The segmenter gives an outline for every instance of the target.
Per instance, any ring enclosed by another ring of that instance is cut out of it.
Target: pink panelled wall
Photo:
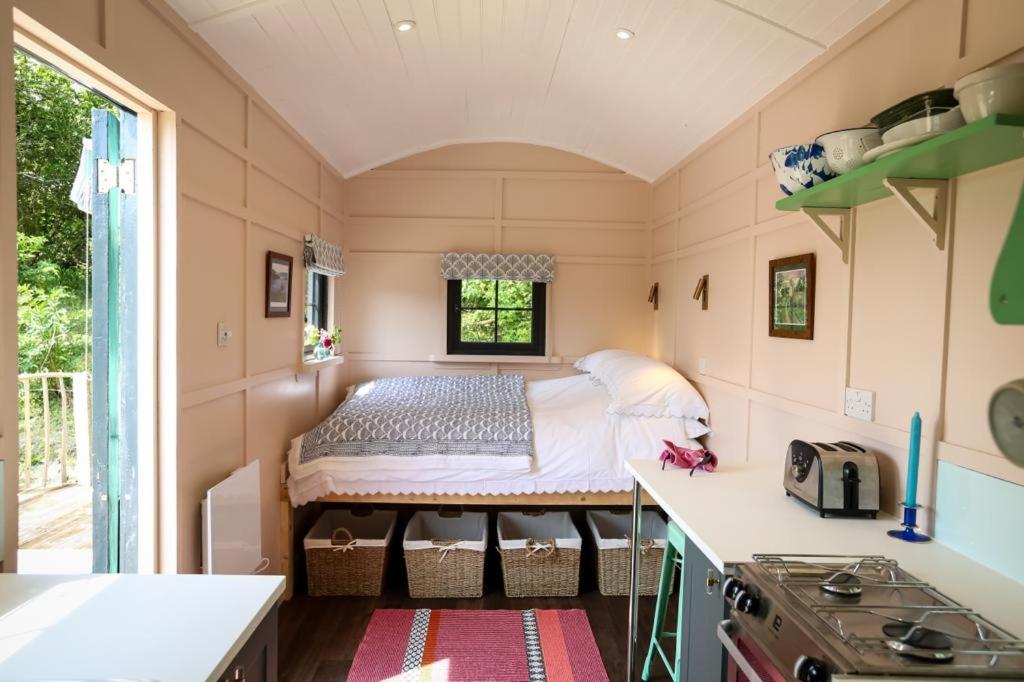
[[[579,356],[606,346],[646,351],[650,336],[650,315],[645,302],[648,289],[647,231],[650,185],[634,177],[570,153],[529,145],[487,143],[450,146],[425,152],[354,177],[347,182],[346,262],[350,272],[340,283],[348,376],[353,382],[380,375],[461,372],[518,372],[533,378],[548,378],[573,372],[570,364]],[[556,280],[550,288],[548,337],[550,356],[532,363],[443,361],[445,342],[444,282],[440,276],[440,255],[443,251],[542,253],[556,256]]]
[[[661,282],[664,303],[654,317],[653,352],[691,377],[710,401],[714,431],[710,443],[725,461],[774,461],[780,466],[790,439],[855,440],[883,452],[884,506],[893,511],[900,499],[910,416],[917,409],[925,420],[921,487],[929,526],[935,519],[935,461],[941,459],[1024,485],[1024,473],[999,456],[987,427],[987,399],[999,384],[1024,375],[1024,328],[996,326],[987,312],[987,285],[1024,178],[1024,162],[1018,161],[958,179],[950,249],[938,251],[910,215],[891,198],[857,209],[853,261],[845,266],[836,247],[802,214],[777,212],[773,205],[781,195],[766,156],[775,147],[809,141],[822,132],[860,125],[885,107],[915,93],[952,84],[959,76],[994,62],[1024,60],[1024,4],[1010,0],[919,0],[891,4],[657,181],[652,191],[652,278]],[[768,260],[808,252],[817,255],[816,326],[813,342],[768,337]],[[867,423],[843,416],[845,386],[875,391],[875,422]],[[698,276],[710,274],[710,309],[704,312],[690,296]]]
[[[301,373],[302,234],[310,231],[340,242],[344,210],[342,178],[214,53],[194,35],[165,3],[155,0],[1,0],[0,11],[0,71],[0,207],[0,256],[5,283],[0,301],[0,378],[3,433],[17,432],[12,357],[16,344],[11,280],[15,223],[13,207],[13,96],[11,87],[12,10],[18,10],[17,22],[137,97],[161,103],[155,109],[173,114],[170,146],[159,150],[176,170],[176,221],[163,221],[159,229],[177,229],[177,376],[162,377],[178,387],[165,402],[175,403],[162,427],[172,429],[173,452],[160,452],[158,570],[192,572],[200,566],[199,502],[205,490],[238,467],[259,458],[262,470],[264,550],[274,572],[278,567],[280,467],[289,439],[312,425],[341,399],[341,366],[312,373]],[[286,320],[263,318],[265,251],[285,252],[295,258],[292,316]],[[6,570],[13,570],[16,545],[16,438],[0,439],[0,455],[6,463]],[[216,322],[226,322],[234,334],[226,348],[216,346]]]
[[[177,255],[177,361],[171,418],[174,449],[160,454],[168,473],[160,481],[159,569],[194,572],[199,566],[199,500],[204,490],[238,466],[258,458],[263,465],[264,551],[278,569],[279,470],[289,439],[307,429],[337,404],[346,385],[373,376],[417,373],[518,371],[534,379],[565,375],[577,356],[608,346],[652,352],[693,378],[711,404],[715,432],[710,443],[725,461],[780,461],[790,438],[851,439],[884,452],[885,506],[892,509],[898,499],[910,413],[919,409],[925,419],[923,501],[933,513],[936,458],[1024,484],[1024,476],[997,455],[984,419],[988,395],[998,383],[1024,375],[1024,329],[996,327],[984,310],[987,282],[1024,175],[1021,161],[959,179],[950,250],[938,252],[898,204],[887,199],[858,210],[854,259],[845,266],[833,244],[802,215],[775,212],[778,191],[766,158],[770,149],[862,122],[889,104],[1001,59],[1021,60],[1024,5],[1016,0],[897,0],[651,185],[606,166],[564,152],[513,143],[460,145],[426,152],[344,181],[159,0],[0,0],[0,50],[11,51],[12,7],[96,64],[173,113]],[[443,360],[443,293],[437,255],[444,250],[552,253],[557,257],[557,279],[551,290],[551,355],[538,363],[450,363]],[[337,286],[337,311],[344,329],[345,365],[303,373],[299,354],[301,286],[293,291],[293,316],[285,321],[263,318],[263,261],[267,249],[301,257],[301,234],[310,230],[344,244],[349,273]],[[0,66],[0,426],[4,435],[16,431],[14,279],[13,99],[9,59]],[[813,250],[819,263],[815,341],[777,340],[766,335],[768,260]],[[16,505],[13,439],[5,437],[7,570],[13,570]],[[876,391],[876,420],[869,424],[842,416],[845,385]],[[700,275],[710,274],[710,309],[703,312],[689,294]],[[228,348],[216,347],[215,325],[223,320],[235,331]],[[646,301],[648,286],[658,280],[662,303],[655,313]]]

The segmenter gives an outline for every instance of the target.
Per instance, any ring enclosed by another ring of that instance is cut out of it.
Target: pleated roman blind
[[[484,279],[527,281],[542,283],[549,283],[554,279],[555,265],[555,257],[548,255],[482,254],[456,253],[443,253],[442,258],[442,277],[447,280]]]
[[[307,234],[305,238],[304,251],[304,260],[306,269],[316,273],[332,277],[342,276],[346,273],[341,247],[331,243],[315,235]]]

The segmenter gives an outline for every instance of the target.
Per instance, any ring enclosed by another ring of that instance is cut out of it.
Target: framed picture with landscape
[[[778,337],[809,340],[813,339],[815,291],[815,255],[811,253],[773,260],[769,264],[769,336]]]
[[[293,257],[268,250],[266,262],[266,300],[265,317],[290,317],[292,271]]]

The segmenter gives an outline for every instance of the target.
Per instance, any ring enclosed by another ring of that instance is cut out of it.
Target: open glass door
[[[92,428],[93,572],[135,572],[138,568],[138,474],[137,470],[138,452],[138,236],[135,176],[137,118],[131,111],[92,110],[93,183],[92,288],[93,407]]]
[[[138,427],[151,428],[153,391],[152,306],[142,307],[141,298],[152,297],[151,268],[139,279],[140,237],[135,167],[138,119],[135,113],[28,52],[14,50],[17,137],[18,385],[18,572],[30,573],[133,572],[139,570]],[[142,233],[142,252],[151,263],[151,233]],[[148,206],[151,174],[143,173],[143,198]],[[140,334],[140,313],[148,322],[147,333]],[[147,350],[140,354],[140,335]],[[151,482],[150,467],[142,480]]]

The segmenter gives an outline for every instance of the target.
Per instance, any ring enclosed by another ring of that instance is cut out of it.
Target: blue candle
[[[922,421],[919,413],[915,412],[911,420],[908,465],[905,504],[912,507],[917,504],[917,488],[920,452],[921,426]]]

